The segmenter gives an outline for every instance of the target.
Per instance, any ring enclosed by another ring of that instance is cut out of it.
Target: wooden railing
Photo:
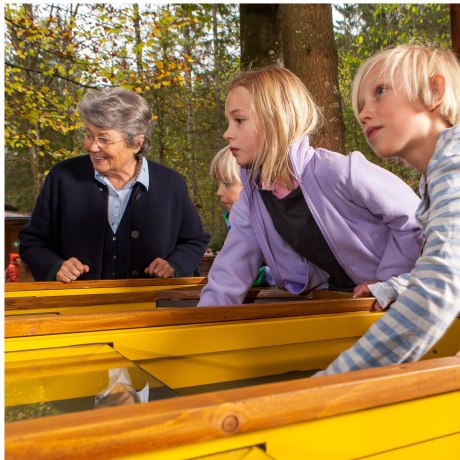
[[[437,395],[455,395],[460,391],[460,358],[453,357],[352,372],[335,376],[303,379],[158,401],[138,405],[99,409],[89,413],[75,413],[19,422],[7,423],[5,427],[5,457],[10,460],[31,458],[35,460],[109,458],[160,453],[155,458],[164,458],[161,453],[173,449],[213,441],[212,448],[219,449],[218,440],[224,443],[222,448],[229,449],[229,440],[243,436],[246,443],[252,439],[266,443],[269,455],[271,442],[281,428],[301,426],[305,442],[298,448],[307,450],[313,440],[306,437],[310,426],[320,421],[336,421],[331,425],[340,431],[347,430],[345,414],[357,414],[364,410],[369,415],[373,409],[411,401],[419,402]],[[454,415],[443,431],[438,430],[438,438],[460,432],[458,397],[451,400],[457,403],[451,407]],[[384,426],[367,426],[361,436],[379,438],[386,425],[390,433],[398,423],[397,419],[385,420]],[[417,417],[415,406],[404,406],[404,415],[412,410]],[[197,458],[188,451],[189,457],[182,453],[181,458]],[[412,426],[405,426],[403,431],[410,432]],[[289,451],[289,437],[284,448]],[[336,433],[330,432],[331,443]],[[209,454],[211,444],[204,450]],[[428,423],[424,416],[423,426]],[[429,419],[434,414],[426,414]]]
[[[327,299],[351,299],[353,293],[324,290],[317,290],[298,295],[293,294],[288,291],[272,287],[253,287],[249,289],[243,303],[261,303],[287,301],[298,301],[306,299],[326,300]],[[174,289],[169,289],[159,290],[155,292],[157,307],[182,306],[193,306],[197,304],[200,298],[201,291],[205,285],[196,285],[194,286],[187,286]]]
[[[159,306],[192,306],[198,303],[201,291],[206,282],[206,278],[179,278],[168,280],[162,279],[86,281],[77,281],[73,283],[47,282],[21,283],[24,289],[19,289],[19,283],[9,283],[5,285],[7,291],[5,295],[5,310],[8,312],[16,310],[51,309],[59,309],[60,307],[105,305],[114,304],[150,302]],[[351,298],[351,294],[332,291],[314,291],[304,295],[295,295],[277,288],[254,287],[249,290],[243,303],[291,301],[299,301],[305,299],[326,299]]]
[[[186,277],[184,278],[170,278],[166,279],[160,278],[139,278],[127,279],[105,280],[92,280],[82,281],[78,280],[70,283],[64,283],[57,281],[30,282],[18,283],[4,283],[5,292],[34,291],[41,290],[61,290],[86,289],[124,287],[157,286],[182,285],[206,284],[206,277]]]
[[[230,321],[242,321],[254,319],[275,318],[338,313],[370,310],[374,302],[374,298],[361,298],[359,299],[343,299],[309,300],[296,302],[240,305],[221,307],[201,307],[167,308],[149,311],[142,310],[138,311],[105,313],[89,313],[62,315],[35,315],[5,318],[5,338],[52,334],[94,331],[176,325],[225,322]]]
[[[76,281],[71,283],[51,282],[5,283],[5,308],[7,312],[15,310],[48,309],[58,309],[62,307],[105,305],[114,304],[129,304],[145,302],[152,302],[153,307],[156,302],[155,290],[178,288],[186,286],[204,285],[207,278],[199,277],[193,278],[183,278],[161,279],[156,278],[142,279],[110,280]]]

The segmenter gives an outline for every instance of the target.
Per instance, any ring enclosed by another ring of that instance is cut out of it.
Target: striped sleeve
[[[418,360],[441,338],[460,311],[460,125],[442,132],[428,169],[427,180],[429,202],[425,200],[425,211],[422,203],[418,215],[419,220],[424,228],[426,242],[422,253],[410,275],[407,288],[403,290],[387,312],[349,349],[345,351],[324,371],[318,372],[315,376],[334,374],[364,368],[381,366]]]
[[[406,273],[398,276],[390,278],[388,281],[371,284],[368,286],[372,294],[376,299],[381,306],[385,308],[386,307],[397,299],[398,295],[400,295],[407,287],[408,283],[410,279],[410,274]]]

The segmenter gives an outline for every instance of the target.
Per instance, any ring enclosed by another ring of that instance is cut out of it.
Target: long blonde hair
[[[361,65],[354,78],[352,89],[352,103],[355,116],[359,115],[358,100],[358,95],[361,84],[367,75],[377,66],[381,66],[381,74],[390,77],[393,87],[397,90],[395,78],[398,78],[399,89],[403,90],[411,102],[419,102],[429,109],[436,103],[436,95],[433,90],[432,79],[437,75],[442,75],[445,80],[445,95],[437,109],[440,114],[451,126],[460,123],[460,113],[459,109],[460,99],[460,64],[455,55],[450,49],[444,49],[416,44],[408,44],[385,49],[376,53]]]
[[[292,179],[293,173],[288,154],[290,145],[304,135],[309,135],[317,128],[320,118],[320,112],[308,90],[300,79],[293,73],[287,69],[277,66],[272,66],[264,68],[245,71],[233,78],[228,87],[228,91],[239,86],[246,88],[251,96],[251,108],[255,123],[263,130],[263,142],[252,164],[249,168],[249,176],[254,183],[258,179],[261,183],[270,184],[277,180],[289,189],[293,187]]]

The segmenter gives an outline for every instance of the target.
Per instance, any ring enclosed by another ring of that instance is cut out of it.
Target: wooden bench
[[[457,458],[460,440],[460,358],[452,357],[353,372],[334,376],[303,379],[182,397],[134,405],[100,409],[90,412],[82,412],[5,424],[5,457],[10,460],[29,458],[36,460],[105,458],[194,459],[238,458],[287,460],[312,458],[316,460],[361,458],[375,456],[379,458],[431,458]]]

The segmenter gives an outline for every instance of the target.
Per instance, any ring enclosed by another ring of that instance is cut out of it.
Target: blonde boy
[[[354,109],[369,144],[380,158],[398,157],[421,173],[420,191],[422,200],[415,215],[424,233],[425,242],[421,255],[410,273],[391,278],[387,281],[369,285],[365,283],[355,288],[355,296],[373,294],[377,298],[378,306],[389,309],[352,348],[342,353],[322,374],[330,374],[358,369],[418,360],[439,340],[460,312],[460,69],[460,65],[452,51],[416,45],[404,45],[382,51],[371,57],[359,70],[355,78],[352,97]]]

